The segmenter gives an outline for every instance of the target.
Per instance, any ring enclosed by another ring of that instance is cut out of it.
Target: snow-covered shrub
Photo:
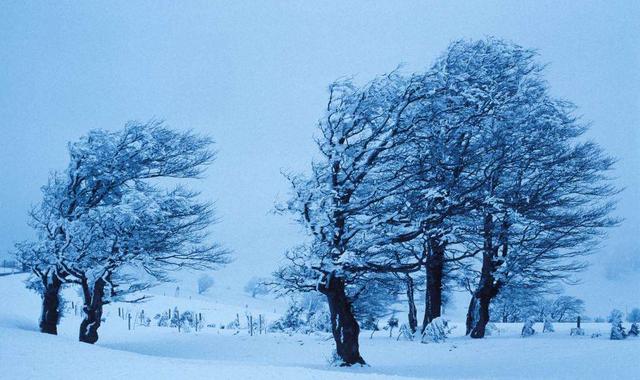
[[[329,311],[325,309],[321,309],[309,315],[308,320],[308,325],[311,332],[331,332],[331,319]]]
[[[171,318],[169,322],[169,327],[178,327],[180,324],[180,313],[177,307],[175,307],[172,313]]]
[[[543,333],[555,332],[554,326],[553,325],[551,321],[545,318],[543,328]]]
[[[639,323],[632,323],[632,324],[627,335],[628,336],[638,337],[640,334],[640,328],[638,324]]]
[[[601,337],[602,334],[598,332],[594,333],[592,333],[591,338],[593,339]]]
[[[368,316],[360,323],[360,327],[362,330],[366,330],[379,331],[378,321],[372,316]]]
[[[233,319],[233,320],[225,325],[220,325],[221,329],[225,329],[223,328],[230,329],[234,329],[236,330],[240,328],[240,324],[238,320],[239,319]]]
[[[395,316],[391,316],[387,321],[386,325],[382,328],[389,331],[389,336],[391,337],[393,333],[393,329],[399,326],[399,320]]]
[[[160,314],[156,314],[153,320],[157,320],[157,326],[162,327],[168,327],[170,323],[171,317],[168,311],[167,311]]]
[[[577,328],[577,327],[575,328],[571,328],[570,335],[571,336],[584,336],[585,334],[585,330],[581,328]]]
[[[198,279],[198,294],[202,294],[204,293],[213,286],[215,281],[214,280],[212,276],[208,274],[202,274]]]
[[[427,325],[422,336],[421,343],[437,343],[444,342],[453,329],[448,327],[448,321],[441,317],[437,317],[432,322]]]
[[[623,313],[620,310],[614,309],[611,313],[608,318],[608,322],[611,323],[611,329],[610,340],[620,340],[625,339],[627,335],[625,329],[622,324]]]
[[[521,332],[521,337],[526,337],[531,336],[535,334],[535,330],[533,327],[535,323],[535,319],[533,318],[528,318],[525,322]]]
[[[184,332],[189,332],[191,328],[195,328],[197,323],[197,317],[194,312],[190,311],[185,311],[180,315],[179,324],[181,328]]]
[[[304,321],[302,317],[304,310],[305,309],[294,300],[289,306],[284,315],[280,318],[272,323],[269,327],[269,331],[280,332],[296,332],[300,327],[304,325]]]

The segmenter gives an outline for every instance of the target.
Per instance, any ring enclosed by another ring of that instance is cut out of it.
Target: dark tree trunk
[[[468,333],[472,338],[483,338],[485,335],[485,330],[490,318],[490,305],[492,300],[498,293],[501,287],[502,283],[496,280],[494,275],[506,256],[508,247],[506,238],[507,222],[502,223],[500,237],[500,245],[496,246],[493,243],[493,231],[494,223],[492,214],[486,214],[484,222],[484,235],[483,258],[481,273],[478,287],[472,299],[473,309],[471,303],[468,317],[472,315],[472,321],[467,325]],[[498,249],[502,247],[502,258],[497,258]]]
[[[346,295],[344,280],[331,273],[324,278],[318,289],[321,292],[327,297],[331,316],[332,332],[336,345],[336,351],[342,362],[341,366],[350,366],[356,364],[366,364],[359,352],[359,343],[358,339],[360,330],[357,322],[354,316],[351,303]]]
[[[415,333],[417,330],[418,321],[417,320],[417,311],[415,303],[414,292],[414,282],[412,277],[408,273],[406,276],[407,293],[408,305],[409,306],[408,317],[409,326],[411,333]]]
[[[486,329],[486,325],[488,324],[490,315],[489,312],[489,308],[491,301],[491,297],[481,293],[477,298],[477,319],[469,335],[473,338],[484,338]]]
[[[430,250],[426,266],[426,277],[425,310],[422,332],[430,322],[441,316],[442,304],[442,293],[444,276],[445,246],[438,238],[430,238]]]
[[[101,278],[94,283],[93,289],[90,288],[85,278],[82,281],[82,286],[84,297],[84,303],[83,308],[84,314],[84,318],[80,325],[79,340],[82,342],[93,344],[98,341],[98,328],[100,327],[103,309],[104,299],[103,301],[105,284],[107,283]]]
[[[59,277],[54,273],[51,278],[47,275],[42,279],[44,290],[42,300],[42,308],[39,326],[41,332],[51,334],[57,335],[57,327],[60,317],[60,297],[59,293],[63,283]]]

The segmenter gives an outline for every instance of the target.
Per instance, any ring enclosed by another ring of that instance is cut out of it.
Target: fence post
[[[130,332],[131,328],[131,315],[129,312],[128,317],[128,329]]]

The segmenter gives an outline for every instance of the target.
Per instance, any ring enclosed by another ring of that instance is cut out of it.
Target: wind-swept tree
[[[289,176],[293,189],[293,197],[284,208],[293,213],[310,234],[311,240],[307,245],[289,252],[290,266],[282,269],[276,274],[284,287],[305,290],[317,289],[325,295],[329,304],[336,351],[343,365],[365,364],[359,350],[358,338],[360,329],[353,311],[353,302],[366,286],[364,279],[372,274],[401,268],[403,264],[392,257],[377,233],[378,225],[385,223],[384,216],[375,211],[378,205],[401,191],[408,178],[395,175],[402,170],[403,164],[401,160],[403,142],[415,121],[414,106],[425,96],[420,76],[405,78],[393,73],[379,78],[360,88],[348,81],[336,82],[330,86],[330,95],[325,116],[319,123],[320,135],[316,140],[322,158],[312,164],[311,174],[307,176]]]
[[[489,305],[502,287],[509,283],[519,283],[526,287],[563,281],[570,282],[574,273],[584,268],[584,262],[579,258],[592,252],[595,244],[606,228],[617,224],[609,215],[614,206],[610,197],[616,193],[607,176],[614,162],[595,143],[579,141],[586,128],[571,114],[574,108],[570,103],[552,98],[542,77],[543,67],[535,62],[535,52],[501,41],[487,40],[475,42],[461,43],[456,47],[470,73],[478,73],[476,80],[484,81],[487,86],[498,86],[503,89],[494,100],[499,105],[495,108],[480,137],[490,148],[483,160],[488,164],[483,172],[484,184],[479,194],[480,204],[465,216],[472,220],[467,226],[470,233],[463,239],[469,250],[482,252],[477,285],[470,303],[467,321],[467,333],[476,338],[484,337],[485,327],[489,320]]]
[[[55,327],[59,318],[57,301],[61,284],[68,283],[82,284],[81,274],[93,270],[99,273],[102,267],[90,268],[87,263],[103,255],[118,224],[123,223],[126,219],[107,218],[100,220],[97,215],[115,216],[117,208],[131,203],[132,194],[157,193],[151,181],[163,178],[197,178],[214,158],[214,153],[210,150],[211,140],[188,132],[177,132],[164,127],[159,121],[145,124],[128,123],[123,130],[112,132],[96,130],[69,146],[70,162],[64,173],[53,173],[47,185],[43,187],[43,201],[31,211],[31,223],[38,235],[38,241],[19,245],[18,256],[23,263],[29,267],[42,283],[43,305],[41,328],[43,332],[56,333]],[[173,201],[179,206],[181,197],[192,203],[195,195],[180,189],[173,193],[177,198]],[[200,204],[205,219],[211,221],[210,210],[206,204]],[[102,278],[105,283],[114,279],[105,274]],[[173,256],[178,261],[181,256]],[[166,205],[172,205],[168,199]]]

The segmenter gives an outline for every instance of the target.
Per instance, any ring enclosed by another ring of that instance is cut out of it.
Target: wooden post
[[[579,315],[577,318],[577,328],[580,328],[581,323],[581,319]]]
[[[177,322],[178,332],[180,332],[181,331],[181,327],[180,318],[179,310],[176,309]]]
[[[250,329],[250,335],[253,336],[253,322],[251,314],[249,317]]]
[[[128,317],[128,330],[131,330],[131,315],[129,312]]]

